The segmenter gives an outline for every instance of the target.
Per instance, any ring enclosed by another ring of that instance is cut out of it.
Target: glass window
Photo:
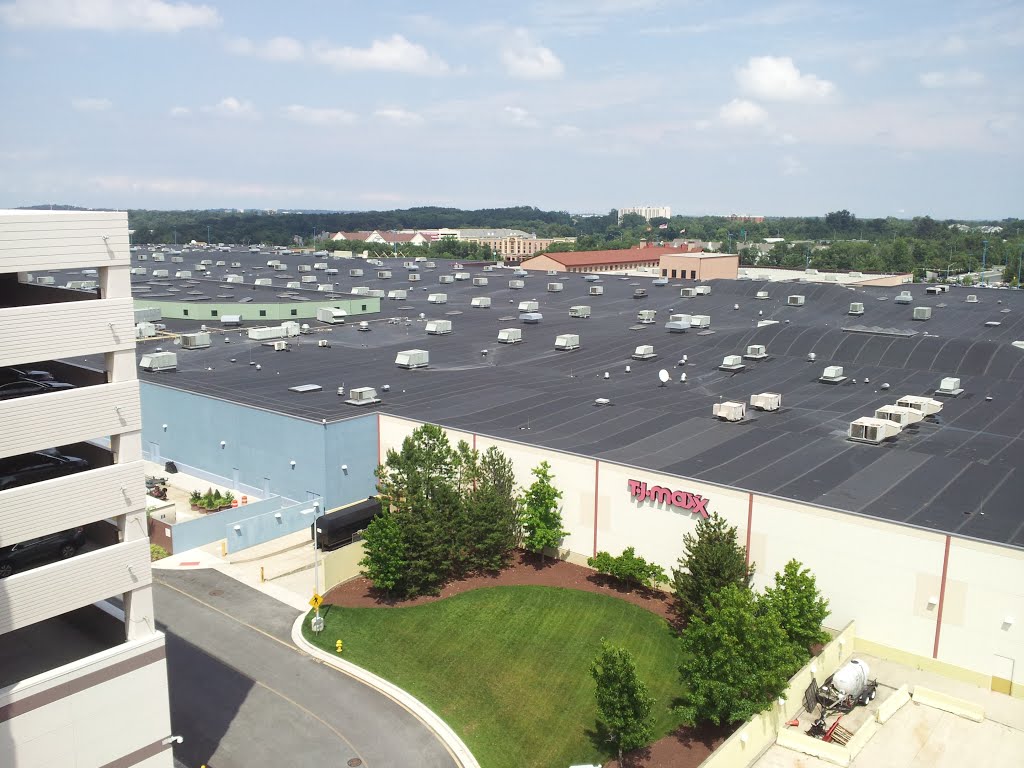
[[[217,317],[218,315],[218,310],[214,309],[215,310],[211,310],[211,317]]]
[[[290,315],[293,316],[297,316],[297,309],[291,309],[290,311]]]
[[[262,317],[266,317],[266,310],[259,310],[259,316]]]
[[[184,309],[183,312],[183,316],[187,316],[189,315],[189,311],[188,309]]]

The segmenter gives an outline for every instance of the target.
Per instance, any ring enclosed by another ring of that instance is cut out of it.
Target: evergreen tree
[[[753,577],[755,567],[746,565],[746,552],[737,540],[737,530],[715,512],[708,518],[698,520],[695,532],[684,535],[684,554],[678,560],[679,567],[672,570],[673,580],[673,591],[678,602],[681,614],[685,617],[700,615],[705,605],[705,600],[724,587],[731,584],[748,589]]]
[[[821,627],[829,612],[828,601],[820,596],[813,573],[795,559],[787,563],[782,573],[775,573],[775,587],[766,589],[761,601],[764,607],[775,612],[779,617],[782,628],[801,656],[806,658],[812,645],[827,642],[831,636]]]
[[[632,656],[627,649],[611,645],[603,640],[601,651],[591,666],[591,674],[595,681],[598,712],[601,726],[617,749],[619,764],[622,764],[623,752],[645,746],[652,738],[653,722],[651,712],[655,700],[650,696],[645,685],[638,677]]]
[[[562,517],[559,502],[563,493],[554,486],[549,464],[544,461],[531,471],[536,479],[527,490],[523,501],[524,507],[522,524],[524,533],[523,547],[529,551],[544,557],[546,548],[558,548],[568,531],[562,529]]]
[[[509,554],[515,547],[519,533],[521,508],[515,485],[515,478],[512,462],[500,451],[492,446],[473,463],[473,485],[465,495],[462,529],[463,533],[465,568],[470,571],[498,571],[506,565]],[[474,450],[473,459],[478,458]]]

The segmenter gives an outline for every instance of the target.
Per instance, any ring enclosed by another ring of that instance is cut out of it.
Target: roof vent
[[[719,365],[719,370],[730,372],[737,372],[743,370],[745,366],[740,355],[730,355],[724,357],[723,362]]]
[[[810,362],[815,362],[816,360],[816,353],[812,352],[809,352],[807,356],[807,361]]]
[[[742,356],[746,359],[755,360],[763,360],[768,358],[765,345],[749,345],[746,350],[745,354]]]
[[[854,302],[850,304],[848,314],[851,315],[860,316],[864,314],[864,304],[860,302]]]
[[[844,370],[842,366],[827,366],[824,370],[823,374],[819,379],[820,382],[831,384],[840,384],[848,378],[844,375]]]
[[[970,294],[965,298],[966,303],[979,303],[977,294]]]
[[[646,360],[655,358],[656,356],[653,345],[641,345],[637,347],[631,357],[636,360]]]
[[[964,391],[961,385],[961,379],[954,377],[946,377],[941,380],[939,387],[934,394],[949,397],[955,397],[959,395]]]
[[[903,291],[897,295],[894,300],[896,304],[908,304],[912,303],[913,299],[912,294],[908,291]]]

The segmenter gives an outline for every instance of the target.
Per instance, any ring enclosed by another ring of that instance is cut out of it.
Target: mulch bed
[[[529,553],[518,552],[512,559],[508,568],[497,574],[478,575],[451,582],[444,587],[439,596],[425,596],[407,600],[397,600],[374,588],[369,580],[359,577],[334,587],[324,597],[324,603],[346,607],[402,607],[430,603],[482,587],[531,585],[567,588],[603,594],[625,600],[661,616],[675,626],[678,618],[670,595],[658,590],[624,588],[620,583],[584,567],[558,560],[542,561]],[[696,768],[728,736],[731,729],[706,727],[698,728],[682,727],[645,749],[628,754],[621,766],[614,760],[606,764],[606,768]]]

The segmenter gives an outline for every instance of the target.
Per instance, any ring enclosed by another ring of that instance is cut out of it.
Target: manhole
[[[352,767],[361,766],[363,761],[359,758],[352,758],[347,761],[347,765]]]
[[[214,590],[210,590],[208,594],[211,596],[219,596],[223,595],[223,590],[219,589],[212,589]]]

